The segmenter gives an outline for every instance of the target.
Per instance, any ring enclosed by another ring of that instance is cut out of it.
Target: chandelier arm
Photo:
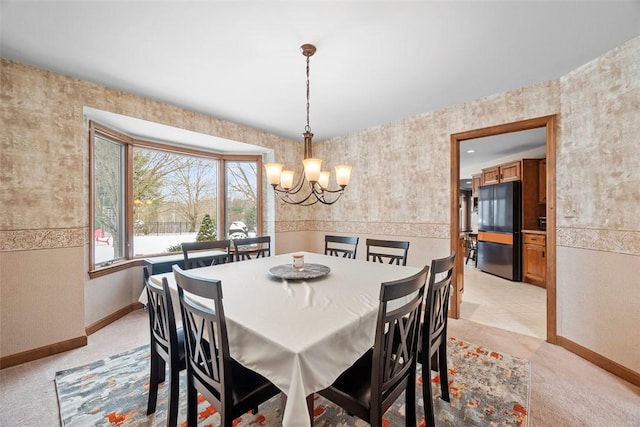
[[[314,195],[321,203],[329,205],[334,203],[342,196],[343,192],[342,190],[335,190],[321,189],[323,188],[318,189],[317,187],[313,186],[312,191]],[[327,194],[338,194],[335,200],[328,202],[326,201],[325,196]]]
[[[295,200],[289,196],[298,194],[279,190],[275,193],[278,199],[283,203],[292,205],[307,206],[313,205],[319,202],[325,205],[331,205],[337,202],[342,196],[344,192],[340,190],[327,190],[319,189],[310,183],[309,182],[310,192],[305,197],[299,200]],[[328,194],[337,195],[333,200],[327,200],[325,196]]]
[[[293,205],[308,206],[315,204],[319,201],[318,197],[311,191],[306,197],[300,200],[295,200],[290,197],[291,193],[284,192],[280,193],[276,193],[281,201],[287,204]]]
[[[302,171],[298,176],[298,178],[295,184],[292,188],[286,189],[282,188],[279,184],[273,187],[276,192],[291,194],[297,194],[303,187],[304,181],[305,183],[304,174],[304,170],[302,170]]]

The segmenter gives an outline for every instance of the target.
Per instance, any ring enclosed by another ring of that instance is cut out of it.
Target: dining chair
[[[422,366],[422,377],[424,406],[426,425],[435,426],[435,421],[431,375],[432,370],[438,371],[440,376],[441,399],[449,403],[449,392],[446,348],[447,344],[447,332],[449,300],[453,270],[455,263],[456,253],[452,252],[448,257],[432,260],[429,281],[426,292],[426,302],[423,321],[421,328],[421,338],[419,356],[419,362]]]
[[[406,278],[381,284],[380,298],[376,326],[374,346],[337,378],[331,386],[317,393],[341,407],[348,413],[364,420],[374,427],[382,427],[382,415],[388,410],[401,394],[405,392],[405,418],[406,426],[416,427],[416,376],[417,348],[423,299],[429,266],[425,266],[419,273]]]
[[[186,363],[183,327],[176,328],[172,299],[166,277],[162,281],[162,287],[151,282],[148,268],[144,267],[144,279],[148,299],[147,308],[149,315],[151,356],[150,361],[150,373],[147,415],[154,413],[156,409],[158,385],[165,381],[166,366],[168,366],[169,375],[168,386],[169,393],[167,417],[167,427],[174,427],[177,423],[179,388],[179,372],[185,369]]]
[[[185,330],[185,339],[187,358],[187,426],[197,426],[198,392],[220,413],[222,427],[232,427],[234,419],[251,410],[256,411],[258,405],[279,394],[280,390],[265,378],[234,360],[230,355],[226,321],[222,299],[222,284],[220,280],[202,278],[194,276],[174,265],[173,270],[177,286],[183,323]]]
[[[184,265],[185,269],[189,269],[214,265],[230,262],[233,260],[230,249],[231,244],[229,240],[217,240],[213,241],[193,242],[184,242],[181,244],[184,257]],[[200,253],[213,250],[226,251],[226,256],[199,257],[193,257],[199,253]]]
[[[234,239],[233,242],[236,255],[236,261],[238,261],[271,256],[271,236],[262,236],[258,237],[255,237],[239,239]]]
[[[337,236],[325,235],[325,248],[324,253],[325,255],[340,256],[347,258],[356,259],[357,246],[359,241],[359,237]]]
[[[465,233],[465,241],[467,252],[467,256],[465,262],[465,266],[470,259],[474,261],[477,268],[477,233]]]
[[[367,261],[369,261],[406,266],[408,251],[410,243],[409,241],[377,240],[379,239],[366,239],[367,253]]]

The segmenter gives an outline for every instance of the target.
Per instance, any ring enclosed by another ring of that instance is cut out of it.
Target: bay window
[[[180,244],[187,241],[216,240],[261,235],[260,180],[261,157],[257,155],[223,155],[135,139],[92,122],[90,122],[91,190],[90,220],[93,240],[90,246],[90,272],[106,270],[138,258],[181,252]]]

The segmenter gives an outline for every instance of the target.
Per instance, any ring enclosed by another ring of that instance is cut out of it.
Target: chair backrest
[[[406,266],[408,251],[410,243],[409,241],[394,241],[390,240],[366,239],[367,251],[367,261],[401,265]]]
[[[233,242],[236,254],[236,260],[239,261],[256,258],[266,257],[271,256],[271,236],[261,236],[257,237],[238,239],[234,239]]]
[[[193,242],[185,242],[181,244],[183,252],[185,269],[189,269],[230,262],[233,260],[230,251],[230,240],[217,240],[215,241]],[[226,256],[221,256],[201,257],[194,258],[194,255],[204,252],[213,250],[226,251]]]
[[[357,246],[359,241],[359,237],[339,236],[325,235],[325,247],[324,254],[327,255],[337,256],[341,257],[354,259],[356,258]]]
[[[455,263],[456,253],[452,252],[450,256],[444,258],[432,260],[431,267],[431,272],[426,293],[426,302],[422,335],[422,341],[421,345],[422,351],[429,349],[429,355],[433,354],[441,343],[446,340],[446,333],[448,317],[449,302],[453,270]]]
[[[422,305],[424,300],[424,293],[430,266],[426,266],[419,272],[406,278],[381,284],[380,299],[373,350],[371,390],[371,407],[381,407],[383,414],[388,408],[407,387],[397,387],[403,384],[410,375],[415,375],[415,369],[417,361],[417,348],[419,337]]]
[[[147,308],[149,315],[151,341],[152,345],[157,344],[156,348],[160,353],[161,351],[167,360],[171,349],[177,349],[178,343],[176,324],[174,313],[173,304],[167,281],[163,278],[162,286],[153,283],[150,279],[150,275],[146,266],[143,268],[146,291],[148,299]]]
[[[193,276],[174,265],[173,270],[177,285],[184,330],[187,361],[187,367],[194,380],[194,384],[197,389],[205,388],[214,399],[214,407],[219,411],[227,410],[231,413],[232,402],[231,363],[225,316],[222,301],[222,283],[218,280],[201,278]],[[210,300],[210,304],[202,304],[202,298]],[[199,301],[193,298],[197,297]]]
[[[471,250],[471,249],[475,249],[475,247],[477,243],[477,235],[473,235],[469,233],[465,233],[465,241],[466,249]]]

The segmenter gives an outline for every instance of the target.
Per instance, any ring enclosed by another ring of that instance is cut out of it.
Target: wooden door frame
[[[546,266],[547,318],[547,341],[556,345],[558,341],[556,327],[557,323],[556,290],[556,131],[557,115],[550,115],[541,117],[498,125],[451,134],[450,155],[451,166],[450,233],[450,247],[453,252],[459,247],[460,231],[459,227],[460,167],[460,143],[466,140],[544,127],[546,128],[546,155],[547,161],[546,178],[546,193],[547,197],[546,212],[547,221],[546,246],[547,259]],[[454,288],[451,296],[450,317],[458,319],[460,315],[461,293],[463,286],[461,274],[454,274]]]

